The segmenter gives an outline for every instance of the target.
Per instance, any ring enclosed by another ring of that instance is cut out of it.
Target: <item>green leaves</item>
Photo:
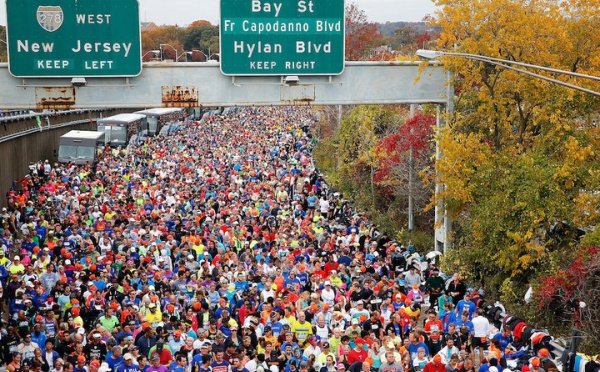
[[[198,49],[200,50],[210,57],[210,52],[218,51],[219,47],[219,30],[218,26],[206,25],[201,26],[189,29],[184,40],[184,47],[188,50]]]
[[[7,47],[5,43],[1,42],[0,43],[0,62],[6,62],[7,60]],[[4,41],[7,40],[6,35],[6,27],[0,25],[0,40]]]
[[[431,235],[432,230],[433,210],[424,210],[433,192],[433,183],[424,183],[433,175],[433,164],[434,146],[432,135],[436,117],[418,111],[411,119],[409,108],[405,106],[358,106],[349,111],[335,131],[331,128],[337,123],[337,111],[325,109],[322,118],[329,118],[320,121],[319,130],[322,136],[315,152],[317,167],[327,175],[328,182],[345,197],[353,199],[359,209],[366,211],[370,219],[381,228],[405,242],[412,240],[424,253],[430,250],[433,239]],[[408,227],[408,195],[412,195],[415,230],[409,233],[400,233]],[[422,111],[426,112],[429,107],[424,106]],[[411,147],[413,156],[410,162]]]

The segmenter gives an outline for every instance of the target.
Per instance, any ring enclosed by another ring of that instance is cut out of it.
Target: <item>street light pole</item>
[[[411,232],[414,230],[414,215],[413,208],[414,210],[413,187],[413,170],[414,166],[413,133],[413,129],[411,129],[410,137],[410,147],[409,151],[408,172],[409,176],[408,183],[408,231]],[[412,119],[415,115],[415,104],[410,104],[410,118]]]
[[[513,65],[561,74],[570,76],[583,78],[598,81],[600,81],[600,77],[599,77],[562,70],[536,65],[520,62],[479,55],[464,53],[444,52],[420,49],[415,53],[419,56],[428,59],[434,59],[443,56],[453,56],[480,61],[511,70],[546,81],[597,96],[600,96],[600,92],[598,92],[575,85],[571,84],[526,70],[513,67],[510,65]]]
[[[202,51],[200,50],[193,50],[199,52],[201,54],[205,57],[205,62],[208,62],[210,58],[211,57]]]
[[[176,55],[175,62],[178,62],[180,57],[184,55],[185,53],[185,51],[183,51],[180,55],[178,52],[176,48],[169,44],[160,44],[161,58],[161,62],[163,59],[163,46],[167,46],[173,49],[174,50]]]
[[[158,54],[156,53],[161,53],[161,50],[150,50],[148,51],[142,55],[141,59],[143,60],[145,56],[149,54],[149,53]]]
[[[219,56],[219,53],[214,52],[207,54],[200,50],[193,50],[200,53],[205,57],[205,61],[207,62],[209,61],[213,61],[215,60],[211,59],[214,55]]]

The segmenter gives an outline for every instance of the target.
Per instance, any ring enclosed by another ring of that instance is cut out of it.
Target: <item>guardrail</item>
[[[41,132],[55,129],[74,125],[88,123],[91,121],[96,122],[99,118],[92,118],[88,119],[82,119],[63,123],[49,126],[47,125],[40,127],[36,127],[28,129],[7,135],[0,138],[0,143],[8,141],[37,132]]]
[[[41,112],[30,111],[26,113],[20,114],[4,113],[8,115],[2,116],[0,111],[0,124],[5,124],[32,119],[34,119],[39,116],[42,117],[51,117],[62,116],[66,115],[100,111],[105,109],[74,109],[72,110],[45,110]]]

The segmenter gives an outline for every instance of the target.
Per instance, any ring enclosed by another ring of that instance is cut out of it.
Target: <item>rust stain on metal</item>
[[[298,105],[308,105],[316,100],[316,92],[314,84],[298,84],[300,85],[286,86],[281,86],[280,91],[280,100],[283,102],[292,102]]]
[[[74,87],[35,87],[36,106],[39,108],[59,108],[63,109],[72,107],[76,102],[76,95]]]
[[[179,85],[175,86],[161,86],[162,104],[163,107],[198,107],[198,91],[197,87],[193,86],[182,86]]]

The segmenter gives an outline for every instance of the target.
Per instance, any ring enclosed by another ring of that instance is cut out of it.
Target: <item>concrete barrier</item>
[[[14,180],[20,180],[29,172],[29,163],[47,159],[53,164],[57,159],[59,137],[71,130],[96,130],[95,120],[99,118],[113,115],[124,111],[123,110],[80,110],[76,113],[60,115],[41,116],[41,128],[39,127],[35,118],[30,118],[23,121],[13,122],[0,122],[0,206],[4,207],[7,203],[6,196]]]

